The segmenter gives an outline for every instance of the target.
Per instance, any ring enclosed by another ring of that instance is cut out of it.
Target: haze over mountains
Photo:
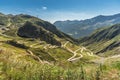
[[[95,30],[99,28],[105,27],[106,26],[110,26],[115,24],[120,23],[120,14],[117,14],[108,16],[100,15],[93,18],[79,21],[78,20],[70,21],[71,20],[63,21],[56,21],[54,24],[58,29],[75,38],[79,38],[82,37],[87,36],[93,32]]]

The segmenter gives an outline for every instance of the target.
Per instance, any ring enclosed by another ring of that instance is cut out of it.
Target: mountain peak
[[[66,33],[67,34],[72,34],[72,37],[77,38],[78,38],[82,37],[87,36],[92,33],[95,29],[101,28],[105,26],[109,26],[120,23],[120,14],[117,14],[108,16],[100,15],[89,19],[78,21],[73,21],[75,20],[71,21],[68,20],[68,21],[55,22],[54,25],[57,26],[58,29]],[[77,32],[79,34],[74,34]]]

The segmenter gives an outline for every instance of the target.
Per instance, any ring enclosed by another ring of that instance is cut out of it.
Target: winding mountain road
[[[30,55],[35,58],[41,63],[42,63],[42,61],[38,56],[34,55],[32,51],[28,50],[25,51],[29,54],[27,55]]]
[[[77,52],[82,48],[80,48],[75,51],[73,51],[67,47],[65,46],[70,42],[68,41],[62,46],[65,48],[70,52],[73,53],[73,54],[74,55],[67,60],[71,62],[77,60],[78,60],[84,56],[82,54],[78,54],[81,56],[76,58],[74,57],[76,57],[78,53]]]
[[[47,44],[42,48],[47,49],[48,46],[50,46],[50,44]]]
[[[63,45],[61,46],[65,48],[66,46],[66,45],[70,42],[68,41]]]
[[[84,55],[80,54],[81,52],[82,54],[84,50],[88,51],[87,54],[87,55],[92,56],[93,56],[93,52],[92,52],[84,47],[80,47],[80,48],[74,51],[68,48],[67,45],[69,42],[68,40],[63,46],[62,44],[62,47],[67,49],[69,52],[73,53],[73,56],[68,59],[67,60],[71,62],[74,61],[81,59],[83,56]],[[80,50],[80,53],[77,53],[79,50]],[[78,55],[80,57],[75,57]]]
[[[84,50],[88,51],[87,54],[87,55],[92,56],[93,56],[93,52],[89,50],[84,47],[81,48],[81,52],[82,54]]]
[[[67,60],[71,62],[77,60],[78,60],[83,57],[83,55],[76,52],[80,50],[80,48],[73,52],[74,55]],[[77,55],[78,53],[80,57],[75,58]]]
[[[8,20],[8,22],[9,22],[7,26],[8,27],[12,24],[11,21],[10,17]]]
[[[32,47],[40,43],[38,43],[30,45],[30,47]]]

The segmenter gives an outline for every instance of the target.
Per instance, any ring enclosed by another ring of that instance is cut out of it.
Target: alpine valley
[[[94,18],[81,21],[65,21],[63,22],[59,21],[55,22],[55,25],[52,24],[37,17],[31,16],[32,15],[22,14],[14,15],[10,14],[6,15],[7,14],[0,13],[0,80],[119,80],[120,78],[120,23],[119,25],[120,19],[120,14],[115,15],[111,16],[98,16]],[[80,39],[77,39],[73,38],[67,34],[65,33],[69,33],[74,35],[72,36]],[[80,38],[81,36],[85,36],[87,35],[87,37]],[[79,34],[73,34],[73,33],[77,32]]]

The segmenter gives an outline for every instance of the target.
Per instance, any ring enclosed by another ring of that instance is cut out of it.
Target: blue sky
[[[36,16],[38,16],[42,19],[43,19],[47,21],[53,22],[57,20],[79,20],[91,18],[98,15],[110,15],[120,13],[120,0],[0,0],[0,12],[7,14],[19,14],[21,13],[28,14]]]

